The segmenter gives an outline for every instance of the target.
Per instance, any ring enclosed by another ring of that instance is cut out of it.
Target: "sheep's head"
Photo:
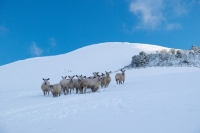
[[[73,81],[74,76],[68,76],[71,82],[72,81]]]
[[[99,72],[93,72],[93,75],[96,76],[97,76]]]
[[[49,79],[51,78],[44,79],[43,77],[44,84],[47,84]]]
[[[76,75],[76,78],[77,76],[79,83],[83,77],[81,76],[83,75],[78,75],[80,76]]]
[[[50,90],[52,90],[54,86],[55,85],[50,85]]]
[[[113,73],[111,71],[109,72],[105,71],[107,76],[109,76],[109,74]]]
[[[125,73],[126,70],[121,69],[122,74],[126,74]]]
[[[103,77],[98,75],[93,78],[97,78],[100,82],[103,78]]]

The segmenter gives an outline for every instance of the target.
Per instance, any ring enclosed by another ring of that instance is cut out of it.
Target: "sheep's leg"
[[[79,88],[80,94],[83,94],[83,88]]]
[[[43,91],[44,95],[45,97],[45,91]]]
[[[107,88],[108,84],[105,84],[105,88]]]
[[[86,94],[86,87],[82,89],[84,89],[84,94]]]
[[[78,94],[78,88],[76,88],[76,94]]]
[[[63,92],[65,96],[66,94],[65,89],[63,89]]]
[[[71,90],[72,90],[70,87],[70,93],[71,95]]]

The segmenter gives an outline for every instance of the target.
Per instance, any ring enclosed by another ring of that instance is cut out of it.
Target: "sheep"
[[[127,70],[122,70],[121,68],[121,72],[123,73],[118,73],[115,75],[115,79],[117,83],[118,84],[122,84],[122,81],[124,85],[125,77],[125,71]]]
[[[108,87],[109,83],[110,85],[111,79],[110,75],[111,71],[109,72],[105,71],[106,73],[106,82],[105,87]]]
[[[81,82],[82,77],[83,79],[82,75],[78,76],[79,75],[76,75],[77,79],[73,79],[74,87],[76,89],[76,93],[77,95],[79,89],[80,93],[82,89]]]
[[[101,88],[106,87],[106,74],[101,73],[103,74],[101,75],[102,77],[101,84]]]
[[[96,77],[92,78],[89,77],[88,79],[87,77],[88,81],[87,79],[88,83],[88,87],[86,88],[91,88],[92,92],[94,92],[98,90],[101,83],[102,77],[98,75]]]
[[[70,90],[70,94],[71,94],[71,90],[74,89],[74,84],[73,80],[74,76],[67,76],[69,77],[69,81],[67,85],[69,90]]]
[[[66,91],[68,95],[69,89],[70,91],[70,95],[71,93],[71,89],[75,89],[74,88],[73,80],[74,76],[70,77],[72,76],[68,76],[70,79],[65,79],[68,77],[66,76],[64,77],[62,77],[62,79],[59,84],[60,84],[62,88],[65,95],[66,95]]]
[[[69,80],[65,79],[67,78],[67,76],[63,77],[62,75],[62,79],[59,84],[61,85],[61,88],[64,94],[65,95],[66,95],[66,91],[68,95],[68,84]]]
[[[89,79],[85,76],[79,80],[81,80],[81,91],[82,95],[84,93],[86,93],[86,89],[89,88],[89,80],[91,79]]]
[[[51,78],[45,79],[43,77],[43,81],[44,81],[41,86],[41,88],[44,94],[44,96],[47,95],[47,92],[49,97],[50,86],[50,82],[48,80]]]
[[[60,96],[61,92],[61,85],[59,84],[53,84],[55,85],[50,85],[50,89],[53,96],[53,97],[57,97]]]

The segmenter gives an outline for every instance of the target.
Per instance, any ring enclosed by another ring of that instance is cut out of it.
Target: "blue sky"
[[[120,42],[143,43],[152,44],[174,48],[188,49],[194,44],[198,46],[200,45],[200,0],[64,0],[60,1],[54,0],[19,0],[15,1],[11,0],[0,0],[0,65],[2,65],[16,61],[39,56],[45,56],[61,54],[74,50],[81,47],[93,44],[105,42]]]

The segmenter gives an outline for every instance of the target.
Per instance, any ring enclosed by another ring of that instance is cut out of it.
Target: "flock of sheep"
[[[49,92],[50,90],[53,96],[54,97],[59,97],[62,91],[65,95],[69,93],[71,94],[71,90],[74,90],[74,88],[76,89],[76,93],[80,93],[79,92],[82,94],[86,93],[86,89],[90,89],[93,91],[91,92],[96,92],[99,88],[101,85],[101,88],[107,88],[111,81],[111,76],[110,78],[111,70],[110,72],[104,71],[107,73],[99,75],[99,72],[94,72],[93,74],[94,76],[87,77],[85,76],[80,75],[79,77],[78,75],[72,76],[67,76],[63,77],[62,75],[62,79],[59,84],[50,85],[49,79],[51,78],[45,79],[43,77],[43,81],[44,81],[41,86],[41,88],[44,94],[44,96],[48,94],[49,96]],[[124,84],[125,78],[125,70],[122,70],[121,68],[121,73],[117,73],[115,76],[116,83],[119,84]],[[75,80],[74,77],[77,77]]]

